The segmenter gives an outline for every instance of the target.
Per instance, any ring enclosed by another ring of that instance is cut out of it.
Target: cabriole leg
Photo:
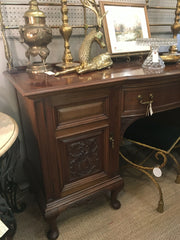
[[[59,235],[59,231],[57,227],[57,220],[56,222],[57,216],[53,216],[53,217],[46,218],[46,220],[49,225],[49,230],[47,234],[48,239],[53,240],[57,239]]]

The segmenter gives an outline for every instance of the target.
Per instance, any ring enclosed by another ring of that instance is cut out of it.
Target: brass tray
[[[180,59],[180,55],[168,54],[169,53],[162,55],[160,55],[160,56],[163,61],[169,63],[167,62],[171,63],[175,63],[179,61]]]

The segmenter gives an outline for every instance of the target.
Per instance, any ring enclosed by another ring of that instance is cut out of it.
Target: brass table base
[[[148,176],[150,180],[154,183],[157,188],[159,192],[159,199],[158,203],[157,210],[159,213],[163,213],[164,211],[164,205],[163,194],[161,188],[159,184],[153,176],[148,172],[149,170],[152,171],[154,167],[150,167],[144,166],[141,164],[145,163],[154,152],[153,150],[148,156],[142,163],[138,164],[135,163],[128,159],[123,153],[119,151],[119,155],[127,162],[131,165],[130,166],[142,172],[147,176]],[[159,166],[160,170],[161,169],[166,166],[167,160],[167,156],[168,156],[173,160],[176,165],[177,174],[176,178],[175,183],[180,184],[180,165],[179,163],[174,156],[170,153],[164,153],[161,151],[159,151],[155,153],[155,158],[158,160],[161,155],[162,159],[162,162]]]

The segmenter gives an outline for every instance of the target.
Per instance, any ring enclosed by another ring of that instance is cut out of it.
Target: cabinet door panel
[[[83,188],[87,187],[87,181],[90,187],[95,181],[99,182],[101,178],[107,177],[106,171],[108,168],[108,162],[109,148],[108,144],[109,128],[107,127],[105,128],[99,129],[95,131],[91,131],[86,133],[75,135],[74,136],[62,139],[58,139],[58,145],[60,165],[62,166],[63,179],[64,191],[67,189],[71,189],[72,192],[79,190],[79,188],[83,189]],[[88,179],[88,181],[85,180]]]
[[[97,92],[92,91],[82,92],[73,92],[69,95],[59,94],[46,98],[44,102],[45,107],[46,119],[49,135],[49,142],[51,143],[52,153],[54,157],[53,159],[58,167],[57,171],[59,171],[58,177],[59,177],[60,186],[58,192],[60,198],[76,192],[87,189],[87,187],[91,187],[95,184],[101,184],[104,180],[109,178],[110,174],[109,151],[109,127],[110,123],[109,114],[109,104],[110,98],[109,90],[104,89]]]

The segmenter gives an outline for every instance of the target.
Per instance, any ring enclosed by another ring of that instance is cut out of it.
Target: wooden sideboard
[[[173,109],[180,107],[180,65],[177,64],[166,66],[164,72],[159,74],[145,74],[141,66],[135,63],[114,63],[112,68],[81,75],[71,74],[60,77],[48,76],[44,74],[34,75],[30,75],[23,71],[13,74],[5,73],[7,77],[16,89],[18,98],[23,127],[28,159],[26,168],[31,180],[33,188],[38,196],[39,202],[50,229],[48,235],[48,239],[56,239],[59,233],[57,228],[56,219],[61,212],[69,206],[81,200],[103,191],[111,191],[111,204],[114,209],[120,208],[120,203],[117,199],[117,195],[123,186],[123,181],[119,174],[119,147],[125,130],[133,121],[144,116],[147,108],[146,104],[141,104],[138,98],[139,94],[144,102],[149,101],[150,96],[153,96],[153,109],[154,113]]]

